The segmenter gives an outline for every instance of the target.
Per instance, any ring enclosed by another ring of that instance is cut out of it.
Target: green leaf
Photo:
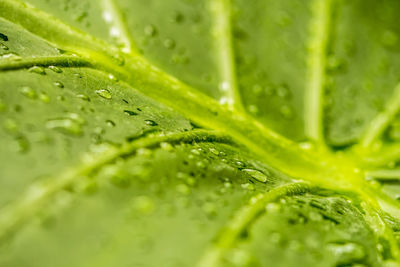
[[[400,30],[396,17],[400,7],[398,1],[287,0],[283,1],[203,0],[132,0],[71,1],[36,0],[1,0],[0,9],[0,266],[400,266],[400,168],[399,121],[400,97],[397,74]]]

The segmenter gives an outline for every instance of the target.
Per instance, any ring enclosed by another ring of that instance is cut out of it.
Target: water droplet
[[[35,99],[37,96],[36,91],[31,88],[32,87],[25,86],[23,87],[21,87],[19,91],[25,96],[31,99]]]
[[[9,50],[9,47],[2,43],[0,43],[0,48],[4,50]]]
[[[337,56],[332,55],[327,58],[327,69],[331,71],[336,71],[342,69],[344,66],[344,61],[337,57]]]
[[[27,153],[25,152],[29,151],[30,145],[29,140],[24,136],[21,135],[15,138],[15,148],[16,152],[23,153]]]
[[[290,92],[287,86],[288,85],[282,85],[278,87],[277,91],[277,95],[282,98],[288,98],[290,96]]]
[[[232,106],[233,106],[233,99],[231,99],[226,97],[222,97],[219,99],[219,103],[222,105],[228,106],[228,108]]]
[[[31,67],[28,71],[32,73],[40,74],[41,75],[45,75],[46,73],[44,69],[45,68],[43,68],[39,66],[35,66]]]
[[[174,12],[172,16],[171,17],[171,21],[177,23],[182,23],[184,21],[184,17],[182,13],[178,12]]]
[[[211,153],[215,155],[219,155],[219,151],[218,150],[214,148],[211,148],[209,149]]]
[[[39,95],[39,99],[44,103],[48,103],[50,102],[50,98],[49,97],[45,92],[41,92]]]
[[[82,126],[85,122],[85,120],[77,114],[73,113],[69,113],[64,116],[65,117],[53,119],[47,121],[46,126],[49,129],[54,129],[63,133],[73,135],[79,136],[82,135]]]
[[[48,68],[54,72],[57,73],[62,73],[62,69],[60,67],[54,66],[49,66]]]
[[[124,113],[130,116],[134,116],[138,115],[138,113],[128,110],[124,110]]]
[[[244,190],[245,189],[252,191],[256,189],[255,188],[253,184],[251,183],[245,183],[241,184],[241,186]]]
[[[172,151],[173,149],[173,147],[170,143],[166,142],[161,142],[160,145],[161,149],[165,150],[166,151]]]
[[[159,124],[155,122],[156,121],[150,120],[145,120],[146,125],[152,126],[156,126]]]
[[[239,161],[239,160],[235,162],[236,166],[239,168],[244,168],[245,167],[245,163],[241,161]]]
[[[284,105],[280,108],[280,112],[284,118],[289,119],[293,118],[293,112],[290,106],[286,105]]]
[[[17,132],[19,127],[18,126],[17,122],[11,119],[6,119],[3,124],[4,127],[6,131],[10,133],[14,133]]]
[[[17,60],[22,58],[17,54],[18,53],[13,52],[11,52],[7,53],[1,54],[1,58],[6,59],[10,59]]]
[[[111,92],[107,89],[102,89],[94,91],[100,96],[106,99],[111,99],[112,97]]]
[[[339,263],[343,264],[347,264],[352,262],[361,260],[365,258],[366,256],[365,248],[361,245],[356,243],[348,242],[344,242],[346,243],[331,243],[327,245],[327,249],[331,251],[337,258],[338,256]]]
[[[90,101],[90,100],[89,96],[88,96],[84,94],[79,94],[75,96],[78,96],[76,97],[85,101],[91,102]]]
[[[109,74],[108,77],[111,81],[117,82],[118,80],[113,74]]]
[[[0,39],[4,41],[8,41],[9,40],[7,35],[6,35],[2,33],[0,33]]]
[[[300,148],[304,150],[308,150],[312,149],[314,145],[312,144],[314,143],[308,142],[300,142],[299,145]]]
[[[206,161],[203,161],[199,160],[201,161],[196,162],[196,166],[201,169],[205,169],[207,165],[205,162]]]
[[[115,127],[116,125],[114,121],[110,120],[106,120],[106,122],[107,126],[111,127]]]
[[[255,115],[257,115],[259,112],[259,110],[257,106],[255,105],[249,105],[248,108],[249,112]]]
[[[163,43],[166,48],[169,49],[173,49],[175,46],[175,41],[169,38],[168,38],[166,39],[165,39]]]
[[[62,82],[58,81],[54,82],[54,85],[60,88],[64,88],[64,84]]]
[[[157,32],[156,28],[152,25],[147,25],[144,29],[144,31],[145,35],[146,35],[150,37],[155,36]]]
[[[253,169],[243,169],[242,171],[248,174],[253,178],[260,182],[265,183],[267,180],[267,176],[263,173],[257,170]]]

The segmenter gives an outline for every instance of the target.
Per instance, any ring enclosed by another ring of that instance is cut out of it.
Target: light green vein
[[[236,79],[235,60],[232,36],[231,13],[231,0],[209,0],[209,7],[213,20],[212,35],[214,40],[219,71],[221,79],[219,86],[220,91],[222,95],[220,99],[220,104],[225,104],[239,111],[243,111],[242,102],[238,88]]]
[[[384,110],[377,115],[369,124],[364,133],[360,141],[360,145],[362,149],[370,149],[373,144],[377,141],[393,120],[400,109],[400,84],[397,84],[394,90],[394,93],[385,106]]]
[[[312,18],[310,22],[310,37],[308,61],[308,71],[306,83],[305,98],[305,132],[307,137],[319,144],[324,144],[323,123],[323,99],[327,59],[327,51],[331,29],[332,11],[333,0],[314,0],[312,3]]]
[[[367,171],[366,174],[367,177],[370,177],[375,179],[376,180],[385,182],[386,181],[396,182],[400,182],[400,169],[379,169],[377,170]]]
[[[82,165],[60,172],[62,175],[46,180],[45,182],[41,181],[30,186],[25,193],[14,202],[5,207],[0,210],[0,241],[2,242],[11,236],[32,217],[60,191],[85,176],[107,164],[113,162],[117,157],[132,155],[138,148],[153,148],[158,146],[163,142],[168,142],[172,144],[202,142],[209,142],[230,143],[231,139],[225,135],[215,132],[203,130],[196,130],[189,132],[183,132],[165,135],[151,135],[126,144],[119,148],[113,147],[107,147],[101,154],[96,157],[96,155],[90,160],[81,164]]]
[[[261,214],[265,212],[265,207],[267,203],[273,202],[285,196],[301,195],[309,191],[310,189],[309,185],[304,183],[291,183],[293,184],[284,185],[271,190],[271,191],[255,197],[251,199],[250,204],[240,209],[228,223],[222,228],[222,232],[218,234],[218,238],[206,252],[197,265],[199,267],[207,267],[220,266],[219,261],[225,252],[232,247],[239,238],[242,232],[252,224]]]
[[[115,2],[115,0],[103,0],[101,1],[103,8],[103,12],[102,16],[106,23],[111,27],[109,32],[110,36],[115,38],[116,40],[120,42],[122,51],[126,53],[137,52],[137,48],[128,30],[124,16],[122,14],[120,9]]]
[[[365,168],[378,167],[386,166],[389,164],[400,160],[400,144],[394,143],[396,144],[389,144],[385,145],[377,150],[367,151],[363,151],[355,150],[355,157],[358,157],[360,159],[361,163]]]
[[[34,66],[44,66],[44,67],[53,65],[63,67],[87,67],[92,66],[90,62],[82,58],[75,56],[49,56],[45,57],[41,57],[23,58],[16,60],[12,59],[0,60],[0,71],[14,70],[19,69],[28,68]]]

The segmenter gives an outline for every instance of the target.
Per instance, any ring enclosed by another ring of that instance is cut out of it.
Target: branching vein
[[[369,124],[369,125],[365,131],[360,142],[361,147],[365,149],[369,149],[381,136],[386,129],[393,120],[400,109],[400,83],[395,87],[393,95],[389,100],[385,106],[385,109],[376,116]]]
[[[309,185],[302,183],[293,183],[278,187],[264,194],[257,196],[252,199],[250,204],[240,209],[218,235],[218,239],[214,242],[213,246],[208,249],[197,266],[200,267],[208,267],[219,266],[220,260],[224,252],[231,248],[240,236],[240,234],[244,231],[265,211],[265,207],[267,203],[273,202],[285,196],[301,195],[309,191],[310,189]]]
[[[137,50],[134,42],[129,33],[124,16],[122,15],[121,11],[117,5],[116,6],[115,0],[102,0],[103,10],[104,10],[102,14],[103,18],[110,27],[110,36],[116,38],[120,43],[122,47],[122,51],[129,54],[130,53]]]
[[[42,181],[32,185],[28,189],[18,200],[0,210],[0,241],[4,241],[16,231],[33,216],[59,192],[64,188],[73,184],[76,180],[88,175],[92,172],[114,161],[117,157],[132,155],[138,148],[153,148],[158,146],[162,142],[168,142],[172,144],[182,143],[203,142],[210,142],[231,143],[230,138],[217,132],[202,130],[194,130],[196,131],[186,132],[155,136],[151,135],[126,144],[119,148],[109,147],[97,157],[75,168],[60,172],[62,174],[58,177],[53,177],[45,183]]]
[[[310,23],[311,38],[310,42],[308,64],[308,74],[306,83],[305,102],[305,131],[307,136],[312,140],[320,144],[324,143],[323,130],[323,97],[325,78],[325,71],[327,60],[327,51],[331,29],[332,11],[332,4],[333,0],[328,0],[324,1],[316,0],[313,3],[313,16]]]
[[[221,80],[219,87],[222,95],[220,99],[220,104],[225,104],[240,111],[243,111],[242,103],[236,80],[236,76],[234,52],[232,36],[231,13],[231,0],[209,0],[209,7],[213,20],[212,35],[215,43],[215,47],[218,60],[218,64]]]

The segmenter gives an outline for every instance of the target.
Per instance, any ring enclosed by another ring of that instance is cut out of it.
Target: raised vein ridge
[[[239,111],[244,111],[242,104],[242,102],[238,88],[236,78],[234,50],[232,41],[231,8],[231,0],[208,0],[209,4],[209,8],[213,19],[213,23],[212,34],[214,41],[216,52],[218,68],[220,73],[221,81],[219,85],[219,89],[222,95],[220,99],[220,104],[225,104]]]
[[[327,51],[331,29],[332,11],[333,0],[327,0],[325,1],[317,0],[312,1],[312,18],[310,22],[310,30],[311,34],[309,44],[308,67],[308,73],[306,82],[305,101],[305,132],[307,137],[320,144],[324,143],[323,124],[323,101],[324,85],[326,76],[325,71],[327,60]]]
[[[231,143],[230,137],[216,132],[204,130],[195,130],[190,132],[182,132],[165,135],[149,135],[126,144],[118,148],[110,146],[106,147],[99,156],[95,156],[90,161],[84,162],[80,165],[70,169],[61,172],[60,176],[49,179],[45,182],[41,181],[37,183],[32,184],[27,190],[19,199],[0,210],[0,242],[5,240],[12,235],[33,216],[56,194],[64,188],[71,185],[79,179],[85,176],[107,164],[112,162],[117,158],[123,156],[128,156],[134,154],[137,149],[142,148],[155,148],[163,142],[168,142],[172,144],[200,142],[210,142]]]
[[[104,10],[102,16],[105,21],[110,27],[110,35],[118,40],[121,46],[121,50],[126,53],[137,52],[137,48],[128,30],[124,16],[122,14],[120,9],[115,2],[115,0],[102,0],[101,2]]]

